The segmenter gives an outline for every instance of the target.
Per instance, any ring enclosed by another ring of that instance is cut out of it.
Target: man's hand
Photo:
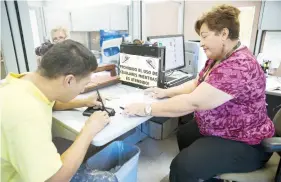
[[[84,101],[83,101],[86,107],[93,107],[95,106],[100,108],[102,107],[102,103],[99,101],[98,100],[98,95],[99,94],[95,93],[91,95],[86,98],[84,98]],[[103,103],[105,103],[105,100],[102,98]]]
[[[157,87],[152,87],[154,88],[149,88],[144,91],[145,94],[148,95],[149,95],[154,98],[159,99],[163,98],[168,97],[168,95],[166,89],[162,89]]]
[[[110,119],[107,112],[103,111],[97,111],[93,113],[86,122],[86,125],[83,127],[91,127],[89,128],[93,130],[93,131],[95,130],[97,132],[101,131],[110,121]]]
[[[86,122],[85,125],[72,145],[62,154],[61,159],[63,163],[62,167],[59,170],[59,171],[54,174],[47,182],[62,182],[70,181],[74,174],[76,173],[84,158],[88,148],[94,136],[106,126],[109,122],[109,117],[107,113],[101,111],[97,111],[92,114]]]
[[[128,116],[146,116],[145,111],[146,104],[144,103],[133,103],[135,104],[131,104],[125,107],[123,113],[123,115]]]

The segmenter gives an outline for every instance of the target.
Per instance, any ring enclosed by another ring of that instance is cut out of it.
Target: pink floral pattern
[[[230,57],[214,67],[205,81],[220,90],[233,96],[235,98],[212,110],[200,111],[195,112],[195,115],[201,134],[208,136],[217,136],[228,139],[244,142],[253,145],[258,144],[265,138],[272,137],[274,134],[274,125],[267,115],[265,96],[266,78],[260,66],[247,47],[242,47],[233,53]],[[204,74],[208,69],[213,60],[207,60],[205,67],[199,74],[199,78],[202,78]]]

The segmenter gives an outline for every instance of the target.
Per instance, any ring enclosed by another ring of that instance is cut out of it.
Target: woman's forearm
[[[197,81],[197,79],[192,79],[194,80],[191,80],[181,85],[167,89],[166,92],[166,93],[168,97],[172,97],[183,94],[188,94],[194,91],[196,87]]]
[[[152,116],[171,117],[177,117],[181,116],[194,112],[197,108],[198,107],[191,102],[189,102],[188,95],[189,94],[184,94],[184,95],[175,96],[175,97],[162,101],[153,103],[151,106],[152,108]]]
[[[233,96],[218,89],[207,83],[204,82],[198,86],[192,93],[188,94],[184,94],[172,97],[163,101],[158,102],[154,103],[151,105],[152,109],[152,115],[155,116],[160,116],[175,117],[185,115],[195,111],[199,111],[210,110],[218,107],[229,101],[234,98]]]

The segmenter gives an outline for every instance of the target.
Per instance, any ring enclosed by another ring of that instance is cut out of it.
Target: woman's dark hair
[[[42,44],[40,45],[42,46],[38,46],[36,49],[35,47],[35,54],[38,56],[42,56],[54,45],[50,42],[46,42]]]
[[[96,69],[98,65],[95,57],[93,53],[88,49],[80,43],[69,39],[51,46],[50,49],[46,51],[41,60],[41,62],[38,68],[38,72],[43,76],[51,79],[66,75],[71,74],[78,77],[83,77],[87,75]]]
[[[196,21],[195,25],[195,29],[198,35],[200,35],[200,31],[201,27],[205,22],[211,31],[216,31],[214,32],[219,33],[221,32],[223,28],[227,28],[229,31],[229,37],[231,40],[235,40],[239,38],[239,34],[240,28],[239,18],[240,10],[237,8],[233,6],[229,5],[221,5],[214,8],[210,11],[205,14],[199,19]]]

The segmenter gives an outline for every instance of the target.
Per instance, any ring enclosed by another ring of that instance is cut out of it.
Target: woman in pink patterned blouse
[[[260,144],[263,139],[274,136],[274,128],[273,123],[267,115],[265,99],[265,86],[266,82],[264,74],[261,68],[255,58],[247,47],[241,45],[239,39],[239,31],[240,27],[238,18],[240,11],[236,8],[232,6],[222,5],[205,14],[196,22],[195,29],[198,34],[201,38],[201,44],[208,58],[205,66],[197,78],[182,85],[172,88],[167,89],[153,88],[146,91],[156,98],[170,97],[169,99],[148,105],[142,103],[132,104],[125,108],[124,114],[129,115],[146,115],[176,117],[195,112],[195,121],[191,121],[179,128],[177,136],[180,152],[174,159],[170,167],[170,182],[196,182],[200,179],[207,180],[217,175],[225,173],[236,173],[249,172],[263,167],[272,154],[265,152]]]

